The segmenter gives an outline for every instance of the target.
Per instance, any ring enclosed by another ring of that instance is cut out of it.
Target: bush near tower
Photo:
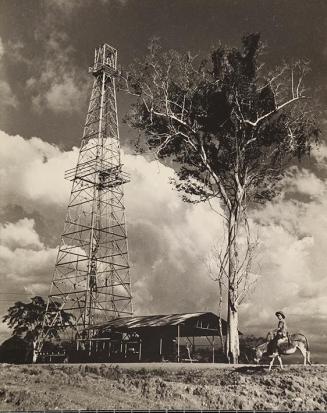
[[[40,296],[35,296],[27,303],[20,301],[17,302],[7,310],[7,314],[3,318],[3,322],[7,323],[12,332],[12,337],[4,342],[0,348],[0,356],[1,362],[30,362],[33,358],[33,349],[42,332],[42,328],[47,306],[46,301]],[[60,315],[63,322],[54,322],[47,335],[48,339],[55,338],[59,338],[59,333],[63,328],[63,326],[71,323],[73,319],[73,315],[63,310],[60,310]],[[49,313],[58,311],[59,304],[51,302],[49,305]]]

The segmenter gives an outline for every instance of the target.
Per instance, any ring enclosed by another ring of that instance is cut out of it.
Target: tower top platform
[[[109,74],[114,74],[117,68],[117,50],[111,46],[106,43],[95,49],[94,61],[94,65],[89,68],[89,73],[92,73],[96,76],[104,70]]]

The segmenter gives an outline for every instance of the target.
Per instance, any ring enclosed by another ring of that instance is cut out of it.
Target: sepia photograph
[[[327,411],[327,0],[0,0],[0,412],[100,411],[112,412]]]

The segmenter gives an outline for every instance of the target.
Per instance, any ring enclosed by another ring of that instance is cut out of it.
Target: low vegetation
[[[186,364],[182,365],[172,364],[139,364],[120,366],[106,365],[13,365],[2,364],[0,370],[0,410],[100,409],[116,408],[141,409],[173,408],[178,409],[237,409],[320,410],[324,410],[327,402],[327,366],[287,366],[283,371],[276,369],[269,374],[266,367],[251,367],[245,366],[237,368],[219,366]]]

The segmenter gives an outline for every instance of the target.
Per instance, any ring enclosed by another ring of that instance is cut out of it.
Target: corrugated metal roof
[[[94,326],[91,328],[96,328],[105,329],[110,328],[115,329],[126,328],[130,329],[137,328],[153,327],[176,326],[188,320],[195,319],[203,316],[205,317],[214,318],[218,319],[218,317],[211,312],[196,312],[194,313],[173,314],[167,315],[156,315],[140,316],[126,317],[114,319],[101,325]]]

